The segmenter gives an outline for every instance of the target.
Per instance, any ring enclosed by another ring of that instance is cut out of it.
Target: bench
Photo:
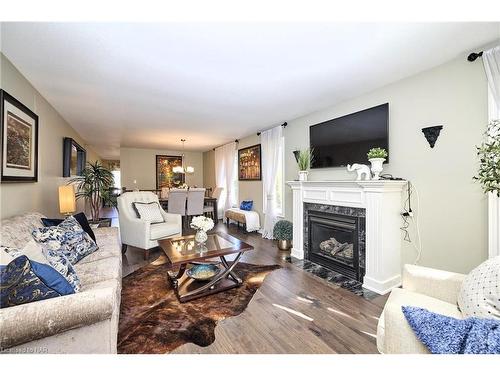
[[[231,208],[224,211],[224,216],[226,220],[226,223],[229,227],[230,220],[236,222],[239,229],[240,224],[244,226],[246,231],[248,231],[247,221],[246,217],[251,216],[259,224],[259,216],[257,212],[253,211],[245,211],[238,208]],[[249,228],[253,231],[260,229],[258,228]],[[255,222],[253,225],[255,226]]]

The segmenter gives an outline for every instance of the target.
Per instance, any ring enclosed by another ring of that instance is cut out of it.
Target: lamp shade
[[[59,207],[60,213],[64,214],[68,214],[72,213],[76,211],[76,206],[74,186],[72,185],[65,185],[63,186],[59,186]]]

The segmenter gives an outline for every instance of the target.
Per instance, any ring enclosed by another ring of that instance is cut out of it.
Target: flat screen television
[[[321,168],[345,166],[348,164],[359,163],[368,164],[367,157],[367,153],[371,148],[378,147],[385,148],[389,153],[388,146],[388,116],[389,105],[386,103],[381,105],[310,126],[310,147],[312,148],[314,158],[310,168]]]

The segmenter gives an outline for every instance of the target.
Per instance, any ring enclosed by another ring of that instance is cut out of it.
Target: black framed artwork
[[[73,139],[68,137],[63,138],[63,177],[80,176],[86,164],[86,150],[81,146]]]
[[[0,89],[0,112],[1,134],[1,182],[38,182],[38,116],[26,106],[5,91]]]
[[[258,181],[262,179],[261,172],[261,144],[256,145],[252,146],[238,150],[238,179],[241,181]]]
[[[176,173],[172,170],[176,167],[183,167],[183,160],[182,156],[160,155],[156,155],[156,189],[169,188],[175,188],[184,185],[185,181],[185,177],[184,173]]]

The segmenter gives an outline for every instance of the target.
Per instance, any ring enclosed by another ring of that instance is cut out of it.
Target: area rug
[[[167,274],[169,267],[167,258],[162,255],[156,261],[135,271],[123,279],[118,339],[118,353],[147,353],[156,354],[167,353],[186,343],[193,343],[200,346],[207,346],[214,342],[215,338],[214,332],[217,323],[225,318],[238,315],[244,311],[254,294],[262,284],[266,276],[272,271],[281,267],[277,265],[254,265],[246,263],[236,264],[235,271],[244,282],[240,287],[197,299],[184,303],[179,302],[169,282]]]

